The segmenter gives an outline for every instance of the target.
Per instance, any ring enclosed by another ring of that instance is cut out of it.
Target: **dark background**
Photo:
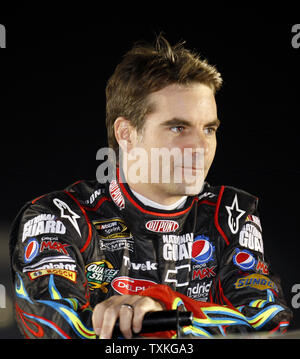
[[[99,162],[95,160],[97,150],[106,145],[105,110],[105,90],[106,82],[125,52],[138,40],[152,41],[161,30],[171,43],[186,39],[186,46],[198,52],[222,73],[225,85],[217,95],[218,114],[222,123],[218,136],[218,147],[215,161],[207,178],[210,183],[236,186],[260,197],[260,210],[265,248],[271,260],[273,270],[281,277],[287,301],[294,313],[293,329],[300,329],[300,309],[292,308],[292,285],[300,283],[299,262],[299,214],[298,205],[300,197],[299,129],[300,50],[292,47],[292,26],[300,22],[300,16],[296,17],[297,9],[290,8],[232,7],[212,5],[206,9],[199,2],[198,6],[174,2],[169,8],[162,9],[160,4],[148,3],[130,8],[116,4],[100,8],[48,6],[22,6],[0,12],[0,23],[6,26],[7,49],[0,49],[1,190],[0,243],[0,283],[5,285],[7,307],[0,310],[0,338],[20,338],[13,321],[7,245],[9,226],[20,208],[26,201],[53,190],[62,188],[79,179],[94,178]]]

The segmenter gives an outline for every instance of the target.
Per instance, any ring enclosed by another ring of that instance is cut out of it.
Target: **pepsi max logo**
[[[208,237],[202,236],[197,236],[194,241],[192,247],[192,261],[196,262],[200,264],[206,263],[211,260],[212,260],[212,256],[214,251],[214,247],[210,242]]]
[[[256,262],[256,261],[252,254],[246,250],[240,251],[236,250],[239,251],[234,255],[233,260],[234,264],[243,270],[251,270],[255,268]]]
[[[25,263],[31,262],[36,256],[38,254],[39,250],[39,245],[36,239],[34,238],[28,242],[28,243],[25,249],[24,256]]]

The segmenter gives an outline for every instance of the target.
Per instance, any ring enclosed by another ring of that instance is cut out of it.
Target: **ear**
[[[122,150],[126,152],[132,148],[134,146],[136,137],[136,130],[131,124],[131,122],[124,117],[119,117],[115,120],[114,125],[114,131],[115,137],[119,145],[122,149]]]

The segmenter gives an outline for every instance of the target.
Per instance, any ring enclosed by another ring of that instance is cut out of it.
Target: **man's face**
[[[144,126],[140,133],[135,134],[132,148],[142,148],[147,155],[147,165],[145,158],[141,163],[148,167],[142,182],[132,187],[141,192],[155,193],[164,196],[175,196],[190,195],[199,193],[214,158],[216,149],[216,131],[219,125],[216,104],[213,92],[208,86],[199,83],[195,83],[187,86],[181,86],[177,84],[171,85],[149,95],[149,101],[153,109],[147,116]],[[166,178],[166,172],[162,172],[167,168],[167,163],[152,155],[165,148],[166,153],[174,151],[175,156],[167,156],[170,163],[170,175]],[[131,184],[130,178],[126,178],[130,186]]]

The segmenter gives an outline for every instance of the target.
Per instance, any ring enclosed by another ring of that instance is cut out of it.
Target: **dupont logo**
[[[109,187],[109,190],[111,197],[115,203],[120,209],[124,209],[125,207],[125,201],[120,189],[116,180],[112,180]]]
[[[137,294],[142,291],[156,284],[155,282],[149,280],[137,279],[132,278],[123,276],[124,277],[118,277],[113,280],[111,284],[111,285],[116,292],[122,295],[128,295],[126,294],[132,295]]]
[[[150,220],[152,221],[148,221],[145,226],[146,226],[147,229],[154,232],[163,233],[173,232],[177,230],[179,226],[178,222],[171,220]]]
[[[0,48],[6,48],[6,30],[4,26],[5,25],[0,24]]]

